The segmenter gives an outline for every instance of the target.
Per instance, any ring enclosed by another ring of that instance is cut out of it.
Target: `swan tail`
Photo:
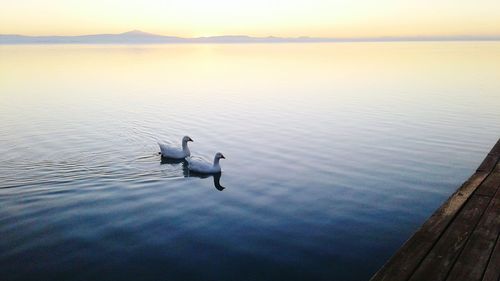
[[[162,144],[159,142],[157,142],[158,146],[159,146],[160,150],[158,153],[159,155],[163,155],[162,152]]]

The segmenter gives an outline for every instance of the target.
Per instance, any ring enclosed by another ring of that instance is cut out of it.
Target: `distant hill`
[[[284,37],[254,37],[242,35],[235,35],[204,37],[188,38],[153,34],[137,30],[127,32],[118,34],[103,34],[72,36],[33,36],[0,34],[0,44],[154,44],[177,43],[277,43],[298,42],[302,43],[313,42],[380,42],[403,41],[496,41],[500,40],[500,36],[429,36],[407,37],[374,37],[352,38],[328,38],[306,37],[294,37],[290,38]]]

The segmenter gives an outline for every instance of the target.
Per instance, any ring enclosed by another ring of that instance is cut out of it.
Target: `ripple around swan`
[[[141,276],[145,280],[366,280],[454,189],[473,171],[498,137],[499,125],[498,43],[395,44],[304,44],[180,46],[1,46],[0,69],[14,69],[2,75],[0,113],[0,260],[0,276],[7,280],[63,279],[68,280],[96,279],[129,280]],[[226,156],[221,175],[205,176],[189,173],[183,162],[164,161],[158,154],[157,141],[178,140],[187,133],[192,137],[191,152],[212,157],[218,150]],[[462,56],[472,49],[482,55],[465,63]],[[480,71],[484,78],[479,93],[474,86]]]

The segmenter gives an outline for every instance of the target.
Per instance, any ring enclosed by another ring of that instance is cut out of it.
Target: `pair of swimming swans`
[[[221,172],[220,159],[225,159],[224,155],[219,152],[216,153],[214,159],[212,163],[201,157],[193,156],[192,157],[188,146],[188,142],[194,142],[189,136],[184,136],[182,139],[182,146],[180,147],[173,145],[169,143],[158,143],[160,148],[160,154],[164,157],[174,159],[185,159],[188,164],[188,169],[195,172],[206,174],[213,174]]]

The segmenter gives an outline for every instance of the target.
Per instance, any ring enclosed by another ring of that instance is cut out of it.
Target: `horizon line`
[[[314,37],[308,36],[282,37],[270,35],[268,36],[255,36],[236,34],[208,36],[194,37],[189,37],[173,36],[149,33],[138,30],[132,30],[120,33],[105,33],[78,35],[34,35],[12,34],[0,34],[0,44],[19,44],[48,43],[64,44],[87,43],[285,43],[290,42],[305,43],[338,42],[380,42],[403,41],[500,41],[500,35],[472,35],[468,34],[458,35],[413,35],[391,36],[370,36],[348,37]]]
[[[38,37],[74,37],[98,35],[125,35],[129,34],[140,35],[161,36],[166,37],[173,37],[187,39],[222,37],[240,37],[263,38],[307,38],[330,39],[351,39],[374,38],[405,38],[434,37],[438,38],[443,37],[480,37],[489,38],[500,37],[500,34],[491,34],[487,35],[483,34],[458,34],[430,35],[426,34],[414,35],[390,35],[368,36],[352,36],[348,37],[342,36],[338,37],[334,36],[312,36],[308,35],[286,36],[266,35],[268,36],[255,36],[244,34],[227,34],[221,35],[199,36],[190,37],[171,35],[167,35],[147,32],[137,29],[127,31],[118,33],[93,33],[74,35],[59,35],[55,34],[45,35],[31,35],[16,33],[0,33],[3,36],[15,36]]]

